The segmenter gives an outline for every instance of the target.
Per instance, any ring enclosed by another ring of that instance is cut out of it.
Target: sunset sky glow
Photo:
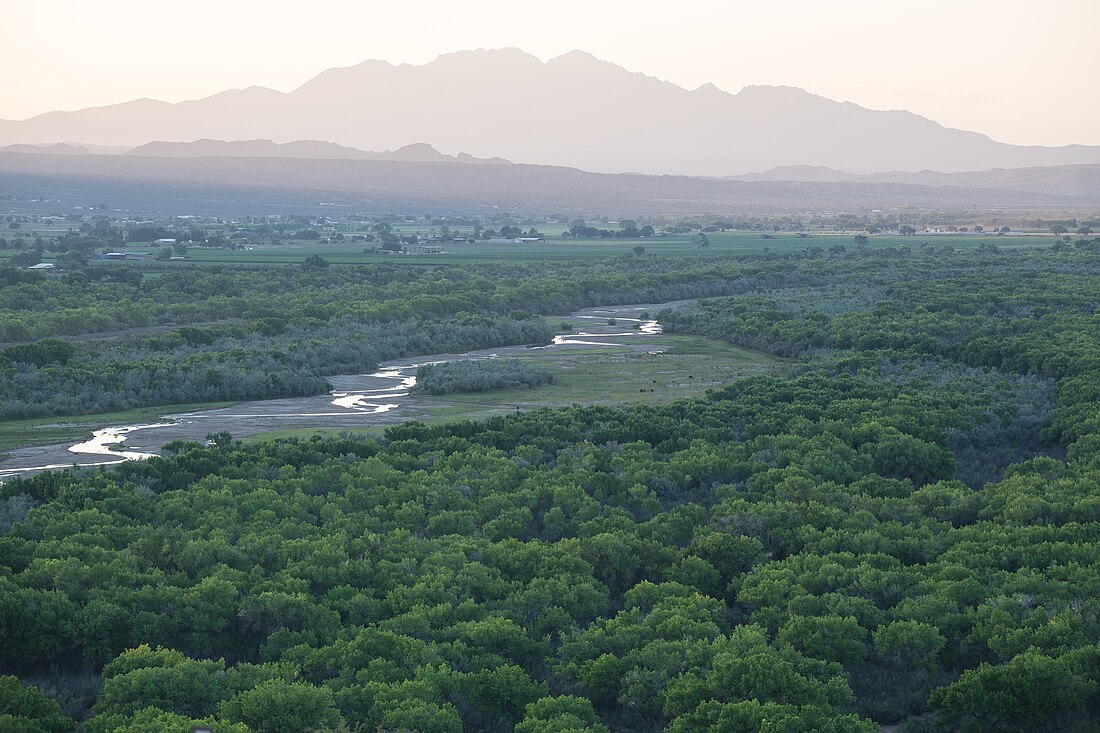
[[[1022,144],[1100,144],[1100,54],[1076,34],[1100,27],[1100,1],[1052,0],[1040,4],[1018,0],[783,1],[750,3],[689,0],[680,3],[561,0],[546,2],[422,0],[403,2],[317,0],[313,2],[196,0],[185,4],[152,3],[145,0],[1,0],[0,16],[7,31],[0,49],[0,119],[21,119],[52,110],[111,104],[145,96],[175,102],[256,84],[287,92],[328,67],[353,65],[368,58],[421,65],[446,52],[472,48],[520,47],[544,60],[578,48],[627,68],[692,88],[709,81],[732,93],[749,84],[785,84],[876,109],[908,109],[949,126],[983,132],[1000,141]]]

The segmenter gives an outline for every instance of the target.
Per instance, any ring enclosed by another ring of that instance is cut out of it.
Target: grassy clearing
[[[655,354],[625,348],[603,347],[578,347],[574,350],[521,356],[549,369],[554,375],[555,383],[534,388],[520,387],[481,393],[415,397],[408,401],[401,414],[404,419],[430,422],[477,419],[524,410],[580,404],[658,404],[672,400],[702,396],[709,389],[718,388],[734,380],[761,373],[786,373],[790,362],[701,337],[675,335],[658,337],[645,342],[647,346],[667,351]],[[298,429],[268,431],[245,438],[247,442],[287,438],[307,438],[314,435],[331,436],[344,434],[379,435],[389,426],[384,424],[366,428]]]
[[[7,451],[15,448],[66,442],[74,442],[91,437],[94,431],[105,427],[131,423],[154,422],[168,414],[224,407],[235,403],[229,402],[214,402],[138,408],[124,411],[77,416],[55,417],[0,422],[0,451]]]
[[[575,404],[653,404],[702,395],[707,391],[743,377],[781,368],[783,363],[767,355],[741,349],[719,342],[697,337],[671,336],[653,342],[654,349],[665,348],[665,353],[624,352],[609,350],[570,354],[556,352],[552,355],[527,357],[546,366],[554,375],[556,383],[535,388],[520,387],[486,393],[422,398],[425,404],[460,408],[466,406],[475,410],[519,408],[524,409]]]

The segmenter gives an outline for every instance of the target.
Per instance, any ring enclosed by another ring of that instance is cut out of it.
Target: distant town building
[[[533,243],[541,243],[544,239],[540,237],[518,237],[516,238],[492,238],[487,241],[491,244],[510,244]]]

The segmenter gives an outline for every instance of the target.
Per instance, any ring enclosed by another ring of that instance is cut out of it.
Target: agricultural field
[[[821,234],[805,239],[792,235],[778,234],[767,240],[759,234],[717,233],[707,235],[711,246],[704,249],[694,245],[688,236],[642,239],[594,239],[550,238],[538,244],[495,244],[483,243],[447,245],[444,253],[419,253],[417,245],[410,245],[408,254],[398,255],[363,254],[361,246],[301,244],[284,246],[265,246],[246,251],[190,250],[188,261],[198,263],[286,264],[303,262],[310,255],[317,254],[335,264],[366,264],[382,258],[401,258],[418,265],[436,265],[457,263],[594,260],[618,256],[634,256],[634,247],[644,247],[643,256],[686,258],[702,258],[726,255],[790,254],[811,247],[829,248],[838,244],[854,250],[853,234]],[[1012,249],[1047,245],[1054,240],[1053,236],[1037,234],[1033,237],[984,237],[940,235],[923,237],[877,236],[871,238],[868,247],[889,249],[901,246],[916,248],[929,244],[972,251],[984,244]]]
[[[634,220],[576,222],[572,225],[548,219],[499,217],[474,225],[468,219],[380,217],[372,220],[360,217],[261,217],[235,221],[193,218],[145,222],[118,216],[120,211],[96,214],[12,221],[10,225],[20,227],[0,234],[0,262],[38,248],[40,261],[65,264],[63,254],[76,249],[89,256],[108,251],[139,251],[156,258],[166,248],[155,239],[164,236],[178,242],[170,249],[174,259],[156,263],[162,268],[215,264],[297,265],[316,255],[333,264],[365,264],[392,259],[423,265],[594,260],[623,256],[671,258],[803,254],[817,257],[836,248],[916,251],[929,247],[944,251],[972,251],[992,248],[1015,250],[1049,246],[1059,240],[1046,221],[1008,216],[986,220],[988,232],[973,232],[974,219],[947,213],[918,212],[825,218],[811,216],[805,221],[796,217],[734,221],[661,219],[645,227],[645,237]],[[1071,244],[1076,230],[1090,231],[1070,221],[1074,228],[1060,227]],[[534,233],[542,242],[513,242],[513,237]],[[1005,234],[993,230],[1008,221],[1015,227]],[[954,218],[966,226],[946,225]],[[902,227],[912,232],[907,237],[898,233]],[[866,235],[866,242],[856,242],[857,235]],[[911,220],[919,226],[900,224]]]
[[[231,250],[196,247],[189,248],[185,260],[157,264],[162,267],[183,267],[201,264],[238,264],[261,265],[300,264],[314,254],[333,264],[369,264],[384,260],[399,260],[418,265],[596,260],[619,256],[636,256],[635,247],[645,248],[642,256],[665,258],[708,258],[726,255],[792,254],[813,247],[825,249],[839,245],[853,251],[856,247],[852,232],[816,234],[808,238],[799,238],[794,234],[778,233],[765,240],[760,233],[708,233],[709,247],[700,249],[685,235],[643,239],[578,239],[551,236],[541,243],[521,244],[460,243],[445,245],[443,253],[422,252],[426,247],[409,245],[407,254],[366,254],[362,244],[349,243],[329,244],[305,241],[280,244],[257,244],[241,250]],[[983,245],[1012,249],[1049,246],[1056,238],[1052,235],[1035,232],[1027,236],[925,235],[907,236],[873,235],[867,246],[874,249],[919,248],[928,245],[953,248],[962,251],[976,250]],[[0,251],[0,263],[15,253]],[[47,254],[42,261],[49,262],[54,260]]]

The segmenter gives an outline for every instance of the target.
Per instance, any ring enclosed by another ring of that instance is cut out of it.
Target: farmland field
[[[188,249],[185,260],[157,263],[157,267],[180,267],[201,264],[239,264],[262,265],[300,264],[312,255],[318,255],[333,264],[367,264],[383,261],[398,261],[420,266],[476,263],[542,262],[592,260],[621,256],[634,256],[634,247],[644,247],[644,256],[666,258],[704,258],[767,254],[785,255],[816,247],[826,250],[837,245],[855,250],[852,232],[816,233],[804,239],[792,233],[773,233],[766,240],[761,233],[714,232],[708,234],[709,248],[696,247],[686,235],[632,239],[577,239],[551,234],[542,243],[521,243],[493,244],[486,242],[445,244],[443,253],[426,252],[427,246],[407,245],[408,254],[365,253],[363,243],[320,243],[311,241],[245,244],[245,249],[231,250],[195,246]],[[873,249],[909,248],[915,250],[928,245],[968,251],[991,245],[1007,250],[1048,246],[1057,239],[1048,233],[1030,232],[1006,236],[966,234],[892,235],[871,235],[867,246]],[[128,249],[156,252],[156,247],[136,245]],[[0,261],[13,255],[12,251],[0,251]],[[54,261],[47,253],[43,261]],[[133,263],[112,263],[127,266]]]

